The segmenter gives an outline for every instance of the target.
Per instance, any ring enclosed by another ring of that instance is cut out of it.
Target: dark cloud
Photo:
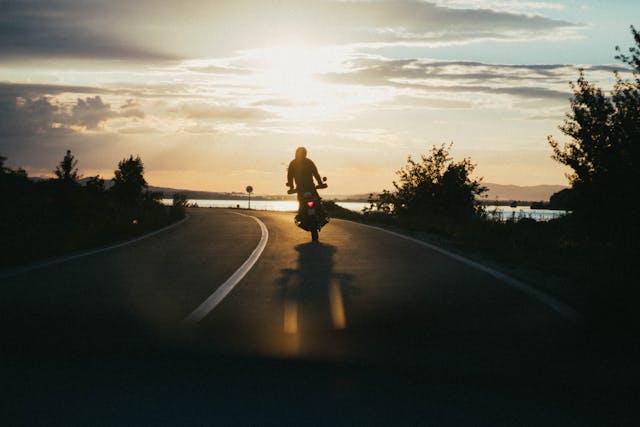
[[[50,97],[41,96],[34,99],[0,95],[0,136],[12,138],[29,135],[39,135],[53,133],[63,133],[68,131],[62,123],[68,121],[68,116],[62,107],[58,104],[54,103]]]
[[[330,83],[408,88],[427,91],[452,92],[475,92],[513,95],[518,97],[566,100],[570,93],[568,82],[576,78],[581,67],[586,72],[618,72],[622,74],[629,73],[629,69],[623,67],[603,65],[592,65],[580,66],[564,64],[490,64],[478,62],[458,61],[438,61],[419,59],[388,60],[377,57],[365,57],[351,61],[351,71],[341,73],[325,74],[321,78]]]
[[[78,98],[76,104],[71,109],[71,113],[69,117],[69,123],[83,127],[89,130],[94,130],[99,129],[100,125],[110,119],[122,117],[133,117],[142,118],[145,116],[141,111],[134,108],[135,103],[128,103],[120,107],[120,111],[114,111],[109,104],[105,104],[102,100],[100,96],[96,96],[83,99]]]
[[[159,0],[111,0],[107,2],[91,0],[0,1],[0,58],[95,58],[149,61],[182,58],[212,57],[244,49],[269,46],[282,37],[298,34],[311,43],[348,45],[369,44],[437,45],[485,40],[529,40],[569,31],[575,33],[580,27],[573,23],[544,17],[482,9],[450,8],[424,1],[319,1],[284,0],[276,2],[241,0],[184,0],[178,3]],[[241,72],[216,66],[199,68],[200,72],[214,73]]]
[[[111,149],[113,136],[106,132],[83,132],[83,130],[96,130],[109,120],[130,117],[142,118],[144,115],[134,100],[129,100],[119,107],[115,108],[104,102],[100,95],[78,97],[73,103],[62,102],[58,99],[61,94],[78,93],[87,94],[96,88],[47,85],[13,85],[5,83],[0,85],[0,154],[8,157],[14,166],[22,166],[44,171],[49,171],[60,159],[65,150],[71,148],[75,150],[85,147],[85,156],[95,155],[95,164],[99,164],[103,155]]]
[[[108,90],[92,86],[76,86],[66,85],[44,84],[32,84],[0,82],[0,97],[28,97],[32,98],[44,95],[57,95],[63,93],[80,93],[85,94],[89,93],[98,94],[104,94],[114,92]]]
[[[598,71],[613,72],[617,72],[623,74],[628,73],[632,73],[632,69],[628,67],[611,65],[589,65],[582,68],[586,71]]]
[[[83,98],[77,98],[75,104],[68,106],[57,100],[55,96],[64,93],[85,93],[96,88],[47,85],[14,85],[5,83],[0,85],[0,137],[18,137],[32,135],[41,135],[73,133],[76,126],[89,130],[97,130],[106,121],[114,118],[131,117],[143,118],[144,114],[138,108],[133,99],[128,101],[116,111],[108,104],[104,103],[100,95],[91,96]]]
[[[81,58],[124,59],[132,61],[165,60],[174,58],[157,50],[144,47],[135,40],[123,40],[117,36],[117,16],[112,13],[101,13],[102,6],[96,1],[48,0],[32,0],[30,1],[0,1],[0,58],[10,59],[49,58]]]
[[[546,35],[552,30],[578,28],[576,24],[544,17],[495,11],[488,9],[476,9],[449,8],[423,1],[376,1],[372,2],[348,1],[340,3],[346,14],[355,17],[356,22],[361,21],[360,28],[369,33],[369,41],[396,44],[435,44],[493,39],[500,40],[518,39]]]
[[[187,86],[183,83],[137,83],[123,82],[107,84],[105,87],[93,86],[46,84],[14,83],[0,81],[0,96],[28,97],[32,98],[45,95],[48,96],[53,96],[66,93],[81,94],[115,95],[136,98],[159,98],[163,99],[176,98],[190,98],[194,96]],[[132,98],[129,102],[134,102]]]
[[[576,73],[576,67],[565,65],[517,65],[485,64],[477,62],[449,61],[432,61],[412,59],[400,60],[387,60],[379,58],[364,58],[353,62],[351,72],[325,74],[322,78],[329,83],[374,86],[384,86],[428,92],[453,93],[482,93],[514,96],[524,98],[538,98],[554,100],[566,100],[570,94],[567,73]],[[558,85],[566,85],[566,90],[557,90]]]
[[[105,89],[108,93],[135,98],[158,99],[164,100],[178,98],[191,98],[194,96],[190,87],[182,82],[176,83],[166,82],[156,83],[117,82],[107,84]]]
[[[491,64],[467,61],[438,61],[419,59],[390,60],[377,57],[364,57],[351,61],[351,69],[365,78],[369,77],[376,78],[449,78],[457,80],[463,79],[467,80],[474,79],[482,80],[503,78],[520,79],[547,79],[562,76],[568,70],[574,71],[578,69],[572,65],[560,64],[527,65],[511,64]]]
[[[78,99],[76,104],[72,108],[71,121],[75,124],[85,127],[87,129],[93,130],[97,129],[99,124],[111,118],[119,116],[117,115],[119,114],[111,110],[111,106],[108,104],[104,104],[102,100],[98,95],[92,98]]]

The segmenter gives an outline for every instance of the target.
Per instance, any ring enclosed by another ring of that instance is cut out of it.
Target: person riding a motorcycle
[[[298,217],[303,210],[303,198],[306,193],[310,193],[314,200],[320,200],[314,181],[314,177],[319,185],[323,185],[323,181],[314,162],[307,157],[307,150],[303,147],[297,147],[295,154],[295,158],[289,163],[287,174],[287,185],[290,189],[295,187],[299,204]],[[321,203],[318,204],[320,216],[326,224],[326,216]]]

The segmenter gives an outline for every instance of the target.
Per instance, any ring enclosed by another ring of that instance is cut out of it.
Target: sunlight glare
[[[263,85],[277,94],[295,101],[306,101],[317,95],[318,83],[314,78],[315,74],[327,72],[330,61],[325,51],[324,55],[320,49],[311,49],[300,46],[282,46],[262,50],[259,54],[259,62],[263,68],[259,79]]]
[[[328,84],[322,82],[317,77],[325,73],[335,72],[341,69],[345,51],[333,49],[312,48],[299,44],[289,44],[259,50],[251,52],[259,68],[257,78],[259,83],[268,91],[274,95],[300,105],[323,104],[323,110],[327,108],[327,102],[333,104],[333,93]]]

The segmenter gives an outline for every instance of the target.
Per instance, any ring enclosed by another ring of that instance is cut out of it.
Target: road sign
[[[253,193],[253,187],[249,185],[249,186],[246,187],[246,192],[247,192],[249,196],[248,203],[248,209],[251,209],[250,205],[251,195],[252,191]]]

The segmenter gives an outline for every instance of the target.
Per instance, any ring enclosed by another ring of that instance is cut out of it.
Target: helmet
[[[298,147],[296,150],[295,154],[295,158],[298,159],[302,159],[306,158],[307,155],[307,151],[305,147]]]

